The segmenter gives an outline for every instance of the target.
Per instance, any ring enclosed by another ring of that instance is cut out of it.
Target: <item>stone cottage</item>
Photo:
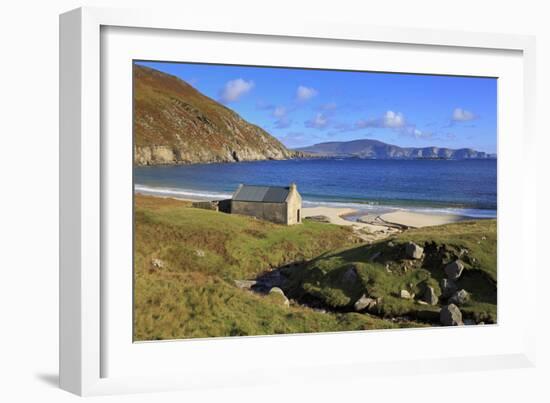
[[[262,186],[254,186],[241,184],[234,193],[231,202],[231,213],[246,215],[280,224],[292,225],[301,223],[302,219],[301,214],[302,200],[295,184],[292,184],[288,187]]]

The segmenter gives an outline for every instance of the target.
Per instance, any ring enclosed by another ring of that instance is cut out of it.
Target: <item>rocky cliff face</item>
[[[302,153],[289,150],[275,138],[262,129],[242,119],[238,114],[204,95],[179,78],[142,66],[134,65],[134,160],[137,165],[174,164],[195,163],[248,161],[272,159],[277,160],[299,157]]]
[[[355,157],[369,159],[431,159],[435,158],[448,159],[468,159],[493,158],[495,157],[469,148],[459,149],[432,147],[415,148],[409,147],[401,147],[381,142],[377,140],[366,139],[343,142],[329,142],[317,144],[312,146],[299,149],[300,151],[309,153],[314,155],[328,157],[336,156],[341,157]]]

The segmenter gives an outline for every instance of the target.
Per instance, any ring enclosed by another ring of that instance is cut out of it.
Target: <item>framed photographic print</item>
[[[520,36],[315,24],[290,24],[283,29],[275,24],[183,18],[157,12],[80,9],[61,15],[61,157],[60,378],[62,387],[77,394],[100,394],[288,381],[296,374],[322,380],[330,367],[340,374],[385,372],[530,366],[533,355],[529,317],[514,301],[514,289],[525,289],[526,304],[534,304],[534,289],[525,278],[535,269],[534,256],[525,257],[533,191],[530,131],[534,82],[532,38]]]

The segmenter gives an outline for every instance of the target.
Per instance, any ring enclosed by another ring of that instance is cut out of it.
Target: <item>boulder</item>
[[[462,314],[458,307],[454,304],[450,304],[443,307],[440,312],[440,321],[443,326],[458,326],[464,324],[462,320]]]
[[[364,309],[370,310],[376,306],[377,304],[377,300],[366,296],[364,293],[355,303],[354,306],[355,311],[359,311],[366,310]]]
[[[459,306],[464,304],[469,301],[470,297],[470,295],[466,290],[462,289],[461,289],[457,291],[449,298],[449,303],[451,303]]]
[[[423,254],[423,248],[416,244],[412,242],[408,242],[405,246],[405,256],[410,259],[421,259]]]
[[[432,286],[427,286],[424,291],[423,295],[422,296],[422,300],[430,305],[436,305],[438,302],[438,298]]]
[[[235,285],[239,288],[244,289],[250,289],[257,284],[257,281],[251,280],[234,280]]]
[[[278,287],[275,287],[271,288],[268,294],[271,297],[282,304],[283,305],[287,307],[290,305],[290,302],[284,293],[283,290]]]
[[[400,298],[405,299],[411,299],[413,298],[411,294],[406,290],[401,290],[400,293]]]
[[[461,275],[464,268],[464,267],[463,263],[459,260],[455,260],[447,265],[444,269],[446,275],[448,279],[454,280],[458,279]]]
[[[457,287],[454,281],[449,279],[443,278],[445,279],[442,279],[440,284],[442,293],[441,296],[443,298],[448,298],[452,296],[456,291]]]
[[[159,269],[164,267],[164,262],[161,260],[156,258],[151,260],[151,266],[155,269]]]

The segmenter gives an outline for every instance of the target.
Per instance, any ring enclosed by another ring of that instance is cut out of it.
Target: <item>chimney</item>
[[[289,186],[291,192],[296,192],[297,190],[297,186],[294,182],[290,184],[290,188]]]

